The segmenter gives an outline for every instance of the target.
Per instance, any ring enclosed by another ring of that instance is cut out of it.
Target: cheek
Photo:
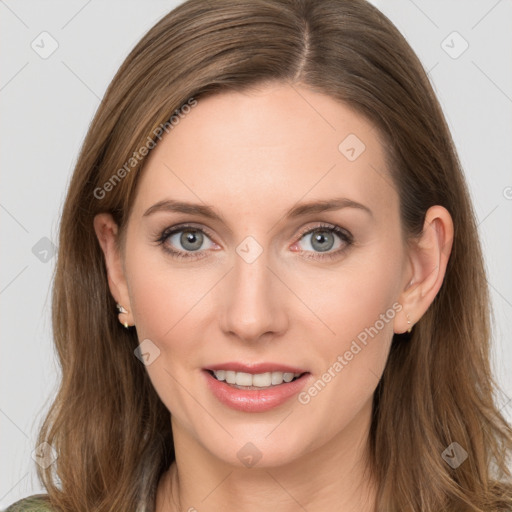
[[[184,387],[185,383],[195,382],[201,367],[200,361],[205,349],[204,345],[208,319],[211,319],[212,298],[210,293],[219,278],[218,273],[206,270],[199,272],[191,271],[186,263],[174,262],[158,248],[146,247],[141,244],[130,253],[130,259],[126,261],[126,270],[129,277],[130,298],[140,345],[149,339],[158,348],[158,357],[146,369],[156,391],[162,401],[170,411],[180,417],[194,405]],[[188,383],[185,388],[191,389]]]
[[[323,293],[315,293],[315,307],[324,323],[330,328],[323,330],[324,336],[317,337],[316,351],[322,356],[323,367],[310,387],[306,388],[300,400],[306,409],[310,406],[316,418],[329,416],[332,422],[330,427],[326,427],[331,433],[350,422],[372,397],[384,369],[393,335],[394,319],[402,307],[397,301],[400,280],[401,260],[396,247],[389,243],[385,247],[376,243],[370,248],[360,250],[358,256],[351,259],[327,280],[322,288]],[[383,258],[384,252],[390,256]]]
[[[312,316],[312,324],[325,327],[318,327],[318,332],[330,347],[343,348],[347,342],[374,324],[395,303],[398,296],[401,279],[402,259],[400,245],[391,238],[382,236],[366,242],[365,246],[355,248],[339,265],[331,267],[328,271],[309,268],[301,272],[301,277],[298,281],[297,295],[303,299],[315,316]],[[393,329],[393,322],[388,322],[383,326],[379,322],[379,330],[392,333]],[[394,314],[396,310],[392,309],[390,315]]]
[[[170,256],[166,255],[161,247],[148,244],[141,241],[139,245],[135,241],[131,247],[126,260],[126,270],[128,278],[130,294],[130,301],[139,337],[145,337],[163,342],[167,339],[176,338],[176,334],[194,315],[194,305],[207,293],[210,286],[205,282],[203,274],[200,281],[196,273],[187,271],[186,263],[177,263],[172,261]]]
[[[158,355],[146,366],[146,370],[156,392],[168,410],[178,417],[186,417],[183,412],[191,408],[190,398],[183,388],[183,383],[188,382],[197,370],[196,360],[199,349],[195,341],[198,337],[190,335],[197,332],[199,317],[201,310],[199,300],[211,286],[201,285],[200,281],[195,281],[188,272],[178,270],[154,249],[139,248],[131,253],[131,259],[125,263],[129,279],[130,297],[139,344],[151,342],[148,346]]]

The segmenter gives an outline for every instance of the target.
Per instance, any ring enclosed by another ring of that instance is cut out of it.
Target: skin
[[[272,84],[245,93],[225,92],[202,100],[149,154],[127,226],[126,245],[118,251],[115,244],[119,231],[110,214],[98,214],[93,223],[105,257],[111,294],[128,311],[119,315],[119,320],[135,326],[140,343],[149,337],[161,353],[146,369],[159,396],[170,412],[177,459],[158,483],[157,512],[181,510],[254,512],[263,509],[286,512],[331,510],[367,512],[375,510],[375,483],[364,470],[373,393],[383,372],[394,333],[403,333],[425,313],[441,287],[452,245],[453,225],[448,211],[439,205],[428,209],[422,238],[410,248],[401,237],[398,196],[385,165],[384,150],[375,128],[364,118],[335,99],[299,86]],[[311,372],[306,390],[349,349],[357,335],[374,324],[394,303],[403,306],[308,404],[302,404],[294,397],[271,411],[256,413],[237,412],[218,402],[206,386],[201,368],[228,361],[285,363]],[[203,253],[201,259],[172,259],[155,240],[164,229],[184,222],[208,230],[198,252],[180,242],[181,232],[167,239],[167,245],[188,254]],[[345,208],[287,220],[284,213],[298,203],[344,196],[371,208],[373,216],[358,208]],[[159,212],[143,217],[144,212],[158,201],[169,198],[212,205],[227,222],[176,212]],[[323,260],[307,259],[323,254],[312,233],[301,235],[301,231],[316,228],[319,222],[350,231],[355,242],[349,246],[334,232],[323,245],[338,257]],[[352,162],[337,148],[348,134],[356,134],[367,148]],[[250,264],[235,251],[247,236],[252,236],[264,251]],[[236,453],[250,441],[263,456],[254,467],[245,467]]]

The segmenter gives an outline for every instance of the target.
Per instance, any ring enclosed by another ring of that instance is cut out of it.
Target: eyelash
[[[353,237],[349,232],[334,225],[326,224],[321,224],[307,229],[299,233],[297,241],[300,241],[304,236],[317,231],[327,231],[337,234],[345,244],[345,247],[334,252],[328,253],[314,253],[319,256],[306,255],[306,259],[321,260],[331,260],[338,257],[350,247],[353,243]],[[178,251],[170,248],[165,243],[168,238],[174,234],[188,230],[202,233],[210,238],[213,238],[207,230],[188,224],[184,224],[167,228],[160,233],[155,241],[162,246],[163,250],[174,258],[179,259],[188,259],[194,261],[202,258],[205,256],[197,256],[194,252]],[[311,251],[299,251],[300,254],[304,253],[308,253]],[[203,251],[197,251],[198,254]]]

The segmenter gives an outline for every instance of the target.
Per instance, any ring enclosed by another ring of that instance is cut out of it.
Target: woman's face
[[[300,87],[274,84],[249,93],[225,93],[200,100],[153,149],[143,170],[127,227],[123,272],[126,292],[123,305],[129,310],[147,361],[146,369],[159,396],[171,413],[175,438],[187,439],[198,449],[232,465],[250,464],[249,459],[259,459],[258,466],[275,466],[291,462],[350,432],[354,434],[367,428],[372,397],[383,371],[393,334],[407,329],[406,310],[400,302],[411,276],[399,215],[399,199],[385,164],[385,155],[376,130],[364,118],[332,98]],[[261,374],[252,383],[263,386],[280,381],[279,368],[286,373],[307,373],[294,383],[277,384],[265,390],[239,390],[215,379],[208,370],[214,368],[235,372],[237,363],[246,372],[226,375],[246,384],[253,381],[246,374]],[[189,203],[188,211],[173,211],[172,204]],[[354,208],[347,200],[363,205]]]

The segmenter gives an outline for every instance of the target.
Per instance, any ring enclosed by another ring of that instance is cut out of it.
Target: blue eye
[[[197,259],[203,257],[199,255],[204,251],[199,251],[203,244],[205,237],[209,238],[203,230],[189,225],[180,225],[163,231],[157,241],[163,245],[163,249],[174,257],[179,258],[188,258]],[[173,241],[174,245],[178,244],[185,249],[185,251],[173,249],[165,242]],[[198,254],[193,253],[198,252]]]
[[[209,235],[201,228],[189,225],[180,225],[165,229],[156,240],[162,246],[164,251],[175,258],[182,259],[196,260],[206,257],[207,248],[203,248],[203,243],[208,240],[215,245],[211,240]],[[337,226],[322,224],[301,233],[295,247],[305,236],[312,235],[310,245],[313,250],[302,250],[298,251],[307,258],[319,260],[336,258],[346,251],[353,242],[353,237],[349,232],[342,229]],[[342,241],[334,252],[330,252],[336,242],[336,237]],[[171,247],[181,246],[184,250],[178,250]]]
[[[201,231],[184,230],[177,233],[177,234],[182,233],[178,240],[181,245],[187,249],[188,245],[188,250],[195,251],[199,250],[203,244],[204,240],[204,235]],[[172,241],[172,237],[176,236],[176,232],[168,238]]]
[[[301,254],[305,253],[306,258],[319,260],[326,259],[332,259],[340,256],[353,242],[353,237],[349,232],[342,229],[337,226],[325,225],[320,225],[303,232],[299,240],[309,235],[313,235],[310,239],[310,246],[314,249],[318,250],[319,252],[304,251],[300,251]],[[342,240],[341,249],[331,252],[326,252],[331,250],[334,246],[336,237]]]

